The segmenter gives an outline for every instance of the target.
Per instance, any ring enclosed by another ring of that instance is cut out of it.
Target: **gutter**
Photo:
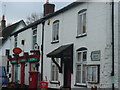
[[[111,74],[113,80],[114,78],[114,0],[112,0],[112,71]],[[112,90],[114,90],[114,82],[112,82]]]

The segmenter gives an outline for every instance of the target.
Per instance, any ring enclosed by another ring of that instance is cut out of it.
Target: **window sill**
[[[74,83],[76,84],[73,86],[83,87],[87,87],[87,85],[85,84]]]
[[[52,41],[51,44],[59,43],[59,40],[55,40],[57,41]]]
[[[99,82],[97,82],[87,81],[87,83],[94,84],[99,84]]]
[[[59,84],[60,86],[60,82],[58,81],[50,81],[51,84]]]
[[[76,36],[76,38],[84,37],[88,35],[85,33],[83,34],[79,34],[81,35]]]

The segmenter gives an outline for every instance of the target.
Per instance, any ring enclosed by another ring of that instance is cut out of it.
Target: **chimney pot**
[[[4,14],[2,17],[1,25],[2,31],[6,26],[6,22]]]
[[[47,1],[44,5],[44,16],[45,16],[54,12],[55,6],[54,4],[50,4],[48,1],[48,0]]]
[[[5,16],[3,14],[2,19],[3,20],[5,20]]]

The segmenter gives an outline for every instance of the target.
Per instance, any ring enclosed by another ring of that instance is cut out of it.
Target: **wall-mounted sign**
[[[26,59],[19,59],[19,62],[26,62],[28,60]]]
[[[19,48],[14,48],[13,51],[15,54],[19,54],[23,51]]]
[[[15,60],[13,60],[9,62],[13,63],[11,64],[16,63],[18,62]]]
[[[32,57],[34,58],[28,58],[28,61],[32,62],[33,61],[38,61],[38,58],[36,57]]]
[[[91,60],[94,61],[100,61],[101,55],[101,54],[100,50],[96,50],[98,51],[92,51],[91,54]]]

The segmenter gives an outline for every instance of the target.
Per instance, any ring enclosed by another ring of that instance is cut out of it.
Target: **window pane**
[[[33,36],[33,47],[34,45],[37,41],[37,36]]]
[[[87,68],[87,81],[92,81],[92,69],[89,65]]]
[[[86,81],[86,67],[87,66],[83,65],[83,67],[82,71],[83,69],[82,74],[82,83],[85,83]]]
[[[86,13],[84,13],[83,16],[83,33],[86,33]]]
[[[53,41],[56,40],[60,39],[59,38],[59,22],[55,22],[53,25],[53,32],[52,36],[53,34],[52,38],[53,36]]]
[[[87,56],[87,52],[83,52],[83,61],[86,61]]]
[[[96,78],[97,78],[96,71],[96,67],[93,67],[92,70],[93,76],[92,77],[92,81],[96,82],[97,81]]]
[[[51,80],[54,81],[58,81],[58,76],[59,70],[58,72],[58,67],[52,62],[51,75]],[[59,58],[55,58],[55,61],[58,63],[59,62]]]
[[[79,36],[81,34],[82,30],[82,15],[79,15],[79,16],[78,20],[79,18],[78,25],[78,32],[77,32]]]
[[[54,79],[55,75],[54,77],[55,71],[54,73],[55,69],[55,66],[53,64],[52,69],[52,73],[51,71],[52,75],[52,79],[54,82]]]
[[[81,65],[77,65],[76,78],[76,83],[81,83]]]
[[[36,35],[37,34],[37,30],[33,30],[33,35]]]
[[[81,53],[82,52],[78,53],[78,61],[81,61]]]
[[[58,81],[58,69],[56,65],[56,74],[55,78],[56,76],[55,81]]]

